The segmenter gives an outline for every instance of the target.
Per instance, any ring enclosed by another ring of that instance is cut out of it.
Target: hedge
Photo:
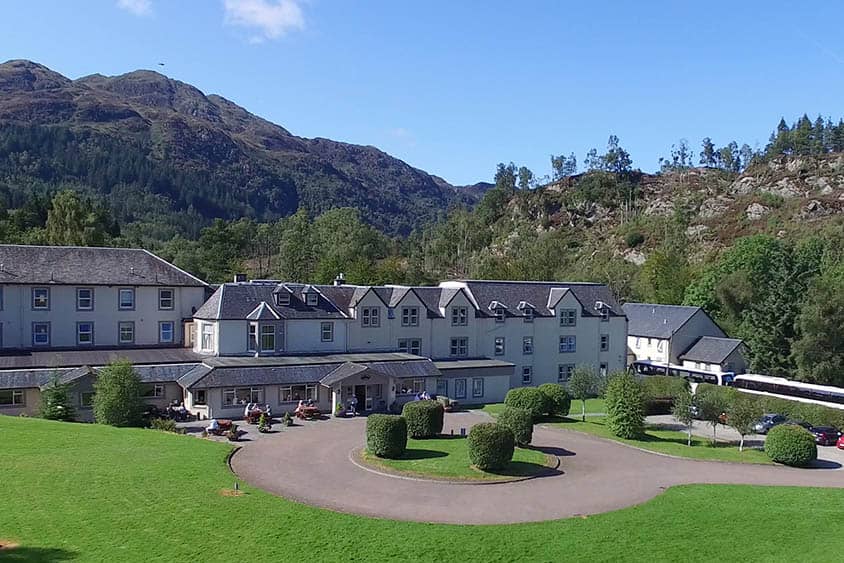
[[[641,435],[644,430],[644,398],[641,383],[631,374],[620,374],[610,379],[605,393],[605,400],[607,415],[607,427],[614,435],[627,439],[632,439]]]
[[[374,455],[385,458],[399,458],[404,454],[407,444],[407,423],[403,416],[383,414],[372,414],[367,417],[366,428],[366,436],[367,450]]]
[[[548,397],[536,387],[523,387],[509,390],[506,395],[504,402],[506,406],[528,410],[536,420],[541,417],[550,410]]]
[[[690,388],[688,383],[683,377],[667,376],[647,376],[641,381],[645,402],[645,410],[647,415],[666,414],[670,414],[673,406],[674,398],[680,393],[685,392]]]
[[[559,416],[564,417],[569,415],[571,404],[571,398],[564,386],[556,383],[544,383],[537,388],[546,396],[546,402],[547,414],[554,416]]]
[[[792,424],[783,424],[776,426],[769,431],[765,441],[765,451],[771,460],[775,462],[798,467],[804,467],[817,459],[817,448],[813,435],[805,428]]]
[[[505,407],[498,417],[497,423],[510,429],[514,436],[515,443],[520,446],[524,446],[529,445],[532,440],[533,424],[533,420],[531,412],[524,409],[509,407]]]
[[[509,428],[497,423],[480,423],[471,428],[468,437],[468,451],[470,460],[473,465],[482,470],[501,469],[509,464],[514,454],[515,440],[513,433]]]
[[[421,400],[419,401],[412,401],[405,404],[402,410],[402,416],[406,419],[408,435],[414,438],[428,438],[437,436],[442,432],[444,417],[444,408],[441,402],[433,400]]]

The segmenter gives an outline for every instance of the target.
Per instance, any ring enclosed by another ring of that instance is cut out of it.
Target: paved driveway
[[[561,463],[557,474],[521,482],[498,484],[458,484],[413,480],[373,473],[355,465],[350,458],[350,452],[364,443],[365,418],[354,419],[333,419],[309,423],[263,437],[252,431],[247,437],[256,437],[232,457],[232,467],[242,479],[258,487],[286,498],[338,511],[401,520],[470,524],[483,524],[539,521],[606,512],[647,501],[672,485],[692,483],[720,483],[844,487],[844,470],[830,468],[805,470],[782,467],[695,461],[657,455],[584,434],[554,428],[536,427],[533,445],[560,457]],[[455,413],[446,415],[446,433],[451,428],[468,428],[476,422],[489,420],[485,414]]]

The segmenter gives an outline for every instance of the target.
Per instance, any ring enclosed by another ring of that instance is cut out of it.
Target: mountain
[[[349,144],[321,138],[307,139],[254,115],[219,95],[206,95],[193,86],[144,69],[112,78],[97,74],[73,80],[31,61],[13,60],[0,65],[0,190],[11,202],[20,201],[22,191],[70,186],[107,198],[121,222],[146,225],[148,231],[163,225],[176,225],[176,231],[191,235],[213,218],[248,217],[267,220],[290,214],[302,205],[315,214],[340,206],[356,206],[364,219],[387,234],[404,234],[439,217],[452,203],[471,203],[478,198],[478,190],[460,190],[373,147]]]

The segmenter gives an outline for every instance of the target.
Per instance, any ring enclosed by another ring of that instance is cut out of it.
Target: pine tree
[[[49,386],[44,389],[41,394],[41,400],[40,413],[41,417],[49,420],[72,421],[75,419],[75,412],[69,390],[69,385],[61,383],[59,375],[55,374]]]

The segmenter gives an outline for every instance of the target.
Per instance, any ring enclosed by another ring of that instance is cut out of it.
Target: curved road
[[[250,432],[247,438],[253,438],[230,460],[234,471],[244,480],[260,488],[289,499],[342,512],[400,520],[465,524],[492,524],[540,521],[611,511],[647,501],[672,485],[699,483],[844,487],[844,471],[840,468],[796,469],[787,467],[698,461],[661,456],[581,433],[537,426],[533,436],[533,445],[560,457],[561,463],[557,474],[520,482],[487,485],[443,483],[405,479],[370,472],[352,463],[349,453],[364,443],[365,418],[355,419],[333,419],[309,423],[269,435]],[[490,420],[485,414],[458,413],[446,415],[446,432]]]

